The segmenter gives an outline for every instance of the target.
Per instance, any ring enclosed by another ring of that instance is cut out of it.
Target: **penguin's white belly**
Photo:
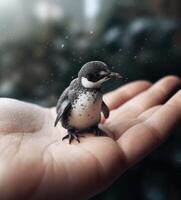
[[[93,93],[83,93],[83,94],[79,96],[79,97],[76,101],[75,105],[72,105],[72,110],[69,119],[69,125],[75,128],[80,129],[85,129],[90,127],[95,124],[100,122],[101,116],[102,98],[102,97],[95,101],[95,94]]]

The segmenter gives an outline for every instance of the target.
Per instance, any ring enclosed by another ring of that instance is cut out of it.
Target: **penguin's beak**
[[[110,78],[114,78],[119,79],[123,78],[119,73],[113,72],[109,72],[111,73],[107,76]]]

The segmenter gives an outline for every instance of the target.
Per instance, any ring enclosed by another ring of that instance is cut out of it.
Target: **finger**
[[[151,108],[140,114],[137,118],[138,119],[142,120],[142,121],[147,119],[158,110],[161,106],[162,105],[159,105],[155,106]]]
[[[136,81],[131,83],[130,83],[123,86],[113,91],[108,93],[104,96],[104,100],[105,102],[108,106],[110,110],[117,108],[119,106],[135,96],[149,88],[151,85],[151,83],[147,81]]]
[[[150,126],[155,128],[158,132],[158,137],[162,139],[163,138],[167,135],[169,134],[169,133],[176,125],[178,123],[181,121],[181,90],[179,90],[168,102],[153,115],[153,117],[151,117],[145,122],[149,124],[149,126]]]
[[[127,159],[128,165],[130,166],[144,157],[153,150],[161,143],[165,140],[176,126],[178,124],[181,122],[181,91],[180,91],[175,95],[163,106],[159,109],[148,119],[142,123],[139,124],[135,126],[127,131],[117,140],[119,145],[124,153]]]
[[[138,118],[133,118],[129,119],[125,118],[126,119],[119,121],[121,120],[117,120],[111,121],[113,122],[108,121],[104,124],[101,124],[101,129],[102,129],[111,137],[115,140],[116,140],[126,131],[130,128],[138,124],[139,123],[141,123],[147,119],[158,110],[161,106],[162,105],[158,105],[158,106],[153,107],[147,110],[137,117]]]
[[[114,112],[112,112],[112,119],[110,115],[110,120],[112,121],[117,119],[118,117],[121,121],[122,117],[123,119],[128,118],[134,118],[136,117],[146,110],[154,106],[164,103],[173,92],[181,86],[181,82],[180,78],[173,76],[169,76],[162,79],[156,83],[154,85],[144,92],[143,92],[132,99],[122,106],[121,106]]]

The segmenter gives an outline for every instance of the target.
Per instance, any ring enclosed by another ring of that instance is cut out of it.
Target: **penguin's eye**
[[[104,75],[100,74],[101,73],[96,73],[95,75],[95,79],[98,80],[102,79],[103,77],[104,79]]]
[[[93,81],[94,82],[100,79],[100,75],[97,73],[93,74],[89,74],[85,77],[90,81]]]
[[[93,75],[91,74],[87,74],[86,78],[90,81],[93,79]]]
[[[96,75],[95,73],[95,77],[99,78],[100,76],[101,75],[97,73]]]

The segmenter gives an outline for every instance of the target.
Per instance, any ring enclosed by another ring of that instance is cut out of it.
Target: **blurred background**
[[[119,72],[124,76],[124,80],[112,82],[104,87],[105,92],[113,89],[128,82],[139,79],[146,79],[153,82],[168,74],[181,75],[181,0],[33,0],[29,1],[21,0],[0,0],[0,96],[15,98],[32,102],[45,106],[54,106],[59,96],[63,90],[76,75],[82,65],[86,62],[92,60],[100,60],[105,62],[115,70]],[[180,130],[175,130],[175,132],[166,143],[136,166],[130,169],[109,188],[104,192],[91,199],[93,200],[116,200],[120,199],[127,200],[181,200],[181,139]]]

